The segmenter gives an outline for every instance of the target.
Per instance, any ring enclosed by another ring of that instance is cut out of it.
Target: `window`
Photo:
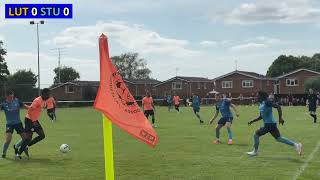
[[[253,80],[243,80],[242,83],[242,87],[245,88],[252,88],[253,86]]]
[[[296,79],[286,79],[286,86],[298,86],[299,84],[298,85],[298,80]]]
[[[207,90],[207,84],[205,83],[203,85],[205,90],[206,88]]]
[[[233,82],[231,81],[222,81],[222,88],[232,88],[233,86]]]
[[[65,93],[74,93],[74,86],[72,85],[69,85],[65,86]]]
[[[197,89],[201,89],[201,83],[199,81],[197,84]]]
[[[182,82],[172,82],[172,89],[177,90],[178,89],[182,89]]]

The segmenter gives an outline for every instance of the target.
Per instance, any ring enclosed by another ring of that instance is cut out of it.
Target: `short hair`
[[[45,95],[50,94],[50,89],[46,88],[44,88],[43,90],[42,88],[41,95]]]
[[[7,97],[9,95],[14,95],[14,91],[12,90],[7,90],[6,93]]]
[[[263,91],[259,91],[258,93],[259,97],[263,100],[266,100],[268,97],[269,96],[267,92]]]

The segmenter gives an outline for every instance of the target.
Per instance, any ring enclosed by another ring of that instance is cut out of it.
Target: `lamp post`
[[[38,66],[38,93],[39,97],[41,95],[40,82],[40,61],[39,46],[39,24],[44,24],[44,21],[42,20],[38,22],[32,21],[30,21],[30,25],[36,25],[37,29],[37,50]]]

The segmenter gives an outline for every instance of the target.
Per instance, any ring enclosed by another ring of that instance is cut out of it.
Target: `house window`
[[[286,86],[298,86],[298,80],[296,79],[286,79]]]
[[[201,83],[199,81],[197,84],[197,89],[201,89]]]
[[[222,88],[232,88],[233,86],[233,82],[231,81],[222,81]]]
[[[74,93],[74,86],[72,85],[69,85],[65,86],[65,93]]]
[[[207,84],[205,83],[203,85],[205,90],[206,88],[207,90]]]
[[[172,82],[172,89],[175,90],[182,89],[182,82]]]
[[[252,88],[253,86],[253,80],[243,80],[242,83],[242,87],[245,88]]]

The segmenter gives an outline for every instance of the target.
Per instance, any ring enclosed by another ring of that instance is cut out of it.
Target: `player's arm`
[[[142,98],[142,110],[144,113],[144,100]]]
[[[275,103],[271,105],[273,106],[272,107],[277,109],[279,117],[279,124],[283,125],[284,123],[284,121],[282,117],[282,109],[280,105],[276,103]]]
[[[236,114],[237,117],[239,117],[239,112],[237,108],[234,104],[231,103],[231,107]]]
[[[19,104],[20,108],[29,109],[31,107],[25,104],[21,101],[19,99]]]
[[[248,125],[250,125],[258,121],[262,120],[262,116],[260,114],[260,116],[253,120],[249,122],[248,121]]]
[[[217,118],[220,111],[218,107],[216,107],[216,110],[214,115],[210,121],[209,124],[212,124],[215,119]]]

